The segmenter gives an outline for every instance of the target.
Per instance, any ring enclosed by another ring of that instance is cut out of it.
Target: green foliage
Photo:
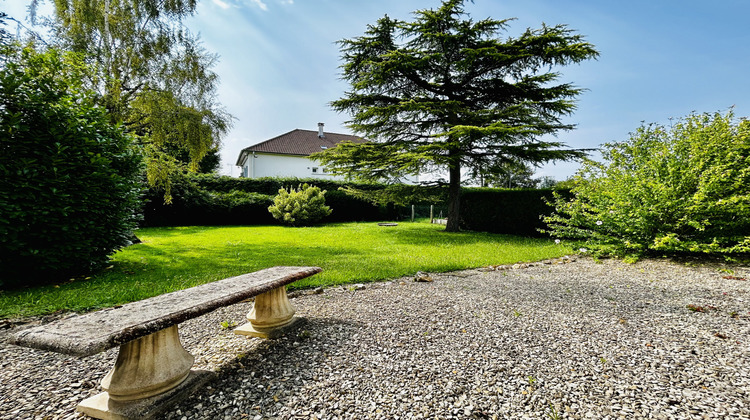
[[[540,217],[550,215],[554,209],[545,201],[553,198],[553,189],[517,189],[511,190],[480,188],[466,188],[462,190],[461,201],[461,206],[464,210],[461,223],[462,228],[470,230],[526,236],[540,236],[539,230],[546,227]],[[558,194],[565,194],[561,190]]]
[[[205,154],[198,164],[197,169],[197,173],[206,174],[218,173],[221,163],[221,159],[219,147],[215,147]],[[177,160],[188,161],[188,152],[183,149],[176,152]]]
[[[0,70],[0,179],[0,267],[0,286],[25,286],[57,279],[61,276],[84,273],[101,267],[115,251],[128,244],[137,221],[135,213],[139,205],[141,158],[131,139],[120,127],[111,125],[104,109],[95,105],[92,93],[85,90],[80,83],[85,67],[77,56],[52,50],[37,54],[32,48],[2,47],[3,66]]]
[[[484,165],[473,168],[471,172],[472,178],[479,180],[480,187],[515,188],[535,188],[540,184],[541,180],[532,178],[534,174],[534,170],[532,166],[518,161],[502,160],[493,162],[488,165]]]
[[[520,37],[501,38],[510,20],[472,20],[463,9],[464,0],[445,0],[438,9],[417,11],[413,22],[395,20],[386,16],[369,26],[363,36],[339,42],[343,58],[343,77],[351,87],[344,97],[332,102],[334,110],[351,114],[349,125],[358,135],[372,141],[364,144],[345,143],[312,156],[334,172],[358,179],[395,179],[411,174],[447,170],[449,176],[448,223],[445,230],[458,231],[461,169],[481,167],[496,160],[536,163],[584,157],[584,151],[560,149],[565,146],[562,142],[540,140],[543,136],[574,128],[562,120],[575,109],[575,98],[583,91],[569,83],[558,83],[560,74],[551,69],[597,57],[599,53],[578,34],[563,25],[526,30]]]
[[[283,188],[278,191],[278,195],[274,199],[274,203],[268,209],[274,218],[289,226],[305,226],[313,224],[319,221],[331,213],[331,208],[325,205],[325,195],[326,191],[314,186],[306,184],[300,184],[297,189],[289,186],[288,190]]]
[[[170,204],[165,204],[160,191],[153,188],[146,193],[146,203],[144,207],[144,226],[228,225],[271,224],[274,220],[267,211],[267,207],[273,203],[273,196],[259,193],[239,190],[219,191],[214,191],[201,187],[196,181],[197,177],[181,174],[171,176],[171,193],[172,199]]]
[[[305,184],[328,190],[325,195],[326,205],[332,209],[332,213],[323,218],[321,222],[377,221],[407,219],[411,217],[411,205],[416,205],[417,217],[425,218],[430,216],[430,205],[434,206],[433,217],[446,216],[447,188],[433,186],[395,185],[344,182],[318,179],[274,178],[251,179],[212,175],[180,175],[172,178],[172,204],[164,206],[160,191],[152,189],[147,192],[143,226],[236,225],[272,224],[274,220],[268,211],[268,207],[273,201],[273,196],[285,185]],[[464,188],[462,194],[461,205],[464,209],[461,225],[463,229],[530,236],[539,236],[538,229],[546,227],[540,219],[540,215],[549,215],[553,208],[544,203],[544,198],[551,199],[552,194],[550,189],[530,190],[506,190],[486,188]]]
[[[221,138],[231,126],[232,118],[217,101],[218,76],[211,70],[217,60],[216,55],[208,53],[202,46],[199,38],[191,34],[182,22],[194,14],[197,0],[178,0],[162,1],[140,0],[120,1],[54,0],[54,16],[49,20],[55,35],[47,42],[81,54],[92,64],[83,81],[98,93],[98,103],[107,108],[112,123],[123,123],[128,132],[137,135],[146,147],[149,184],[163,190],[166,201],[170,201],[171,175],[181,171],[197,171],[205,155],[219,147]],[[33,21],[40,2],[33,1],[29,11]]]
[[[277,178],[266,178],[254,179],[212,175],[188,174],[174,174],[170,179],[172,200],[168,206],[164,204],[162,191],[154,188],[149,189],[146,195],[143,226],[235,225],[274,224],[275,220],[268,211],[268,207],[273,203],[273,198],[284,185],[305,183],[330,190],[326,193],[326,202],[333,212],[321,221],[328,222],[391,220],[396,218],[396,209],[392,206],[378,206],[338,190],[337,188],[356,185],[351,183],[317,179]],[[382,184],[356,184],[357,188],[366,189],[384,188]]]
[[[447,189],[435,186],[423,186],[400,184],[390,184],[378,189],[362,189],[356,186],[345,186],[340,189],[349,195],[380,205],[390,205],[405,206],[413,204],[428,204],[444,203],[447,198]]]
[[[297,178],[293,177],[283,178],[275,177],[253,178],[238,178],[225,176],[211,175],[195,175],[190,177],[201,187],[211,191],[224,192],[235,190],[273,195],[277,194],[278,190],[288,185],[296,185],[304,183],[315,186],[331,191],[341,188],[353,187],[359,190],[378,190],[384,188],[386,184],[351,182],[317,178]]]
[[[557,181],[554,177],[548,176],[542,176],[538,181],[538,187],[543,189],[548,188],[557,188],[564,187],[564,181]]]
[[[601,254],[637,256],[652,252],[729,254],[750,252],[750,121],[744,120],[736,121],[731,112],[725,114],[692,114],[669,127],[653,124],[641,126],[626,142],[605,144],[602,149],[604,162],[587,161],[575,179],[572,198],[558,197],[554,200],[556,213],[546,219],[552,235],[586,242],[588,248]]]
[[[334,222],[367,221],[394,220],[397,216],[396,209],[394,206],[380,205],[373,204],[363,199],[351,195],[341,190],[328,190],[325,195],[326,203],[331,209],[331,213],[320,221],[325,223]]]
[[[5,27],[6,25],[6,20],[8,20],[11,18],[4,12],[0,11],[0,45],[6,45],[10,43],[12,38],[10,34]]]

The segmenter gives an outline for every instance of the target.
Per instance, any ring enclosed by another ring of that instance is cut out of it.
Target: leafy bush
[[[604,163],[587,161],[576,177],[571,199],[558,196],[554,201],[556,212],[545,220],[550,227],[550,233],[557,237],[585,241],[590,249],[605,255],[641,255],[651,252],[676,252],[729,254],[750,252],[750,120],[734,120],[733,113],[723,114],[707,114],[691,115],[679,121],[670,128],[654,124],[641,126],[626,142],[605,144],[603,148]]]
[[[119,127],[110,125],[104,110],[94,105],[93,94],[83,91],[80,84],[84,67],[75,57],[52,50],[42,53],[6,45],[1,52],[5,62],[0,71],[0,179],[0,261],[0,285],[5,287],[30,285],[90,271],[103,266],[114,251],[128,244],[137,223],[136,212],[139,204],[140,186],[138,179],[142,160],[130,137]]]
[[[274,202],[268,209],[274,218],[287,225],[294,226],[303,226],[312,224],[331,214],[331,208],[325,205],[325,192],[318,187],[309,186],[308,184],[300,184],[296,190],[290,186],[288,190],[283,188],[279,190],[278,195],[275,197]]]

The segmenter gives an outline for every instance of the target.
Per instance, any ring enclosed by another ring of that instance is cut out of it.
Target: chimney
[[[318,123],[318,137],[321,138],[325,138],[324,129],[324,123]]]

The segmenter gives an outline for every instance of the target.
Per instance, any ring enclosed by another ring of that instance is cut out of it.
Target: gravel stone
[[[649,259],[631,265],[609,259],[599,263],[587,258],[565,258],[538,263],[488,267],[443,274],[431,273],[432,282],[415,282],[407,278],[355,288],[347,286],[294,295],[293,304],[308,323],[274,341],[237,336],[221,325],[242,324],[250,303],[237,304],[180,324],[183,345],[196,357],[195,368],[218,371],[217,379],[169,410],[165,419],[543,419],[750,419],[750,279],[750,267],[719,265],[693,266]],[[114,363],[116,348],[85,359],[4,344],[0,342],[0,419],[83,419],[74,409],[79,401],[100,391],[99,382]],[[13,322],[1,330],[3,335],[34,324]]]

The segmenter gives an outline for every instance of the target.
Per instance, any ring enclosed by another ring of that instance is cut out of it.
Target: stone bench
[[[101,381],[103,392],[79,403],[77,410],[93,417],[104,419],[148,418],[160,412],[211,378],[211,373],[191,370],[195,358],[184,349],[180,341],[177,324],[202,315],[222,307],[255,297],[253,308],[247,316],[249,322],[234,331],[238,334],[272,338],[296,322],[295,311],[287,297],[285,285],[323,271],[317,267],[275,267],[169,293],[111,308],[62,319],[16,333],[10,340],[13,344],[83,357],[93,355],[119,345],[119,352],[115,365]]]

